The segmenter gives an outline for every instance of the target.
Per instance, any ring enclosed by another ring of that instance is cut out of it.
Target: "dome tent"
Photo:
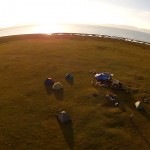
[[[95,76],[95,77],[98,82],[103,81],[111,80],[113,75],[114,74],[111,74],[107,72],[103,72],[101,73],[97,73]]]
[[[71,73],[67,73],[69,74],[66,74],[65,79],[68,80],[73,80],[73,75]]]
[[[54,85],[54,81],[50,78],[47,78],[44,83],[45,86],[53,86]]]
[[[64,111],[62,111],[58,114],[57,115],[58,120],[62,123],[66,123],[71,121],[71,118],[69,114]]]
[[[58,90],[63,89],[63,85],[59,82],[56,82],[53,86],[52,88],[55,90]]]
[[[141,110],[145,109],[144,108],[142,104],[141,105],[141,101],[137,101],[136,103],[135,101],[135,105],[136,109]]]

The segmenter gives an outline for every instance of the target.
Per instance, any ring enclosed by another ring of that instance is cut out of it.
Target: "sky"
[[[0,28],[10,27],[17,26],[32,25],[41,24],[43,25],[59,23],[84,24],[92,25],[111,24],[122,25],[133,26],[138,28],[149,29],[150,31],[150,0],[0,0]]]

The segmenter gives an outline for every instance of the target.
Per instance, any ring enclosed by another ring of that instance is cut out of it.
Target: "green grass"
[[[76,150],[97,150],[144,150],[148,150],[150,141],[149,137],[150,133],[150,104],[143,104],[147,111],[144,113],[138,112],[133,106],[133,100],[137,100],[144,96],[150,97],[149,90],[150,92],[150,46],[122,41],[110,39],[91,37],[85,37],[65,35],[59,36],[55,35],[51,36],[47,35],[20,35],[16,36],[4,37],[0,38],[0,126],[0,149],[11,149],[18,150],[22,149],[45,150],[43,149],[54,150],[56,149],[65,150],[72,148]],[[107,71],[113,73],[115,79],[118,79],[128,86],[133,92],[134,99],[128,94],[117,93],[119,98],[124,104],[123,109],[120,107],[115,107],[108,103],[104,96],[95,89],[91,83],[94,75],[88,72],[92,69],[99,71]],[[52,77],[56,83],[58,81],[64,84],[64,95],[63,100],[57,100],[53,92],[48,96],[44,86],[44,80],[48,77]],[[61,110],[65,110],[72,116],[72,124],[67,126],[60,126],[54,115]],[[65,81],[64,77],[67,72],[73,73],[74,77],[74,84],[70,85]],[[129,116],[132,111],[134,113],[133,124],[129,120]],[[92,93],[97,93],[99,97],[91,97]]]

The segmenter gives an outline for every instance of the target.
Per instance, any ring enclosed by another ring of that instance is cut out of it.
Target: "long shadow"
[[[104,103],[103,104],[104,107],[114,107],[114,102],[110,100],[106,99],[106,102]]]
[[[65,138],[68,145],[70,149],[71,150],[75,149],[74,148],[74,138],[73,129],[73,125],[72,121],[65,123],[61,123],[58,119],[57,117],[57,121],[62,131],[64,138]]]
[[[115,107],[115,103],[118,102],[119,102],[117,97],[117,100],[110,100],[107,98],[106,97],[106,102],[102,105],[105,107],[113,107],[111,106]],[[107,93],[106,90],[103,89],[94,85],[95,89],[97,89],[99,93],[101,93],[105,98]]]
[[[143,139],[147,144],[150,149],[150,142],[144,137],[142,133],[137,126],[132,120],[131,122],[132,124],[138,133]]]
[[[46,91],[48,95],[51,95],[53,90],[52,91],[52,86],[48,86],[44,84],[45,88]]]
[[[149,122],[150,120],[150,115],[146,110],[145,108],[144,110],[139,111]]]
[[[106,87],[98,87],[94,85],[94,86],[99,92],[105,96],[106,94],[111,93],[112,93],[117,96],[117,102],[119,102],[118,108],[119,107],[124,113],[126,110],[126,106],[133,110],[135,109],[135,101],[131,92],[127,92],[118,90],[115,90],[109,87],[110,86]],[[107,102],[103,105],[107,107],[108,106],[114,106],[114,102],[107,101]]]
[[[73,85],[74,85],[74,80],[73,79],[71,80],[66,80],[68,84]]]
[[[57,100],[63,100],[64,96],[64,90],[62,89],[58,90],[54,90],[54,95]]]
[[[135,99],[133,97],[132,93],[126,93],[124,91],[120,92],[116,92],[116,96],[117,94],[120,101],[121,103],[121,101],[127,105],[130,109],[135,110],[136,110],[135,105]],[[138,110],[138,112],[142,115],[149,121],[150,121],[150,115],[146,109],[145,108],[142,110]]]
[[[116,94],[114,95],[117,95],[119,101],[122,105],[122,108],[120,109],[124,108],[123,109],[126,107],[123,108],[123,105],[127,105],[130,109],[135,109],[135,104],[134,106],[135,101],[132,94],[131,93],[127,93],[123,91],[114,91],[114,90],[112,91]]]
[[[125,103],[122,101],[120,101],[119,103],[119,107],[123,112],[127,112],[126,111]]]

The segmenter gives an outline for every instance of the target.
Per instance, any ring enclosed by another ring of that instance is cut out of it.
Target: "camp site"
[[[29,35],[20,35],[4,37],[0,38],[0,93],[0,150],[84,150],[150,150],[150,97],[150,46],[145,44],[135,43],[128,41],[92,36],[83,36],[75,34],[54,34],[50,35],[42,34],[33,34]]]

